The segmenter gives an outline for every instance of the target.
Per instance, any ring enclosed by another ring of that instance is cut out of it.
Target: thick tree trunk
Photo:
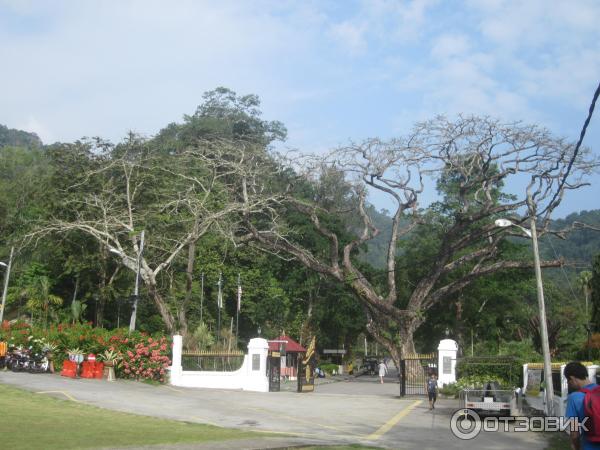
[[[416,353],[413,336],[415,332],[422,323],[422,320],[413,317],[405,320],[400,323],[400,328],[399,332],[401,357],[403,358],[408,355],[412,355]]]
[[[456,336],[459,349],[464,348],[464,330],[462,314],[463,310],[463,299],[460,294],[456,302]]]
[[[412,332],[405,332],[401,331],[400,333],[401,337],[400,350],[401,357],[406,357],[407,355],[411,355],[416,353],[413,338]]]
[[[172,334],[175,330],[175,319],[158,290],[155,283],[147,283],[148,288],[148,292],[150,296],[153,300],[155,304],[164,323],[168,333]]]
[[[194,267],[196,248],[196,244],[193,240],[188,247],[188,257],[186,275],[186,286],[185,297],[178,311],[179,331],[183,337],[188,335],[187,309],[192,297],[192,288]]]
[[[100,277],[98,285],[99,294],[99,298],[96,307],[96,327],[102,327],[104,318],[104,312],[106,301],[107,273],[108,251],[105,246],[100,246],[101,259],[100,270]]]

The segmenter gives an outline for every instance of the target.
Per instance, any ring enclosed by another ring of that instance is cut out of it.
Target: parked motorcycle
[[[27,371],[31,373],[43,373],[48,371],[49,363],[47,356],[43,353],[38,353],[32,354],[31,350],[26,348],[16,347],[6,355],[6,367],[12,371],[15,372]]]
[[[14,372],[18,372],[23,371],[28,369],[29,365],[29,350],[21,347],[16,347],[7,353],[6,360],[6,367]]]
[[[37,353],[29,356],[29,362],[27,370],[31,373],[44,373],[49,371],[49,361],[45,353]]]

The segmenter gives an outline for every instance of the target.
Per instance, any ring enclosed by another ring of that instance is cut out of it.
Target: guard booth
[[[272,355],[278,352],[280,361],[279,365],[280,369],[279,376],[286,380],[296,380],[298,372],[298,362],[308,350],[301,345],[289,336],[284,333],[275,339],[268,341],[269,347],[269,354]]]

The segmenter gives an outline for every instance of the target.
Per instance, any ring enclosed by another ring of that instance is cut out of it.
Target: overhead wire
[[[600,83],[599,83],[592,100],[591,104],[589,108],[588,115],[581,130],[579,139],[576,145],[575,149],[571,158],[568,165],[567,170],[564,175],[552,199],[548,204],[547,209],[552,207],[557,198],[560,194],[573,165],[576,159],[582,143],[586,133],[587,128],[589,124],[594,111],[596,102],[600,94]]]

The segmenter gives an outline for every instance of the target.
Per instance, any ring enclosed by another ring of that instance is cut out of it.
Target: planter
[[[114,362],[104,362],[104,374],[107,381],[115,381],[116,379],[114,367]]]

